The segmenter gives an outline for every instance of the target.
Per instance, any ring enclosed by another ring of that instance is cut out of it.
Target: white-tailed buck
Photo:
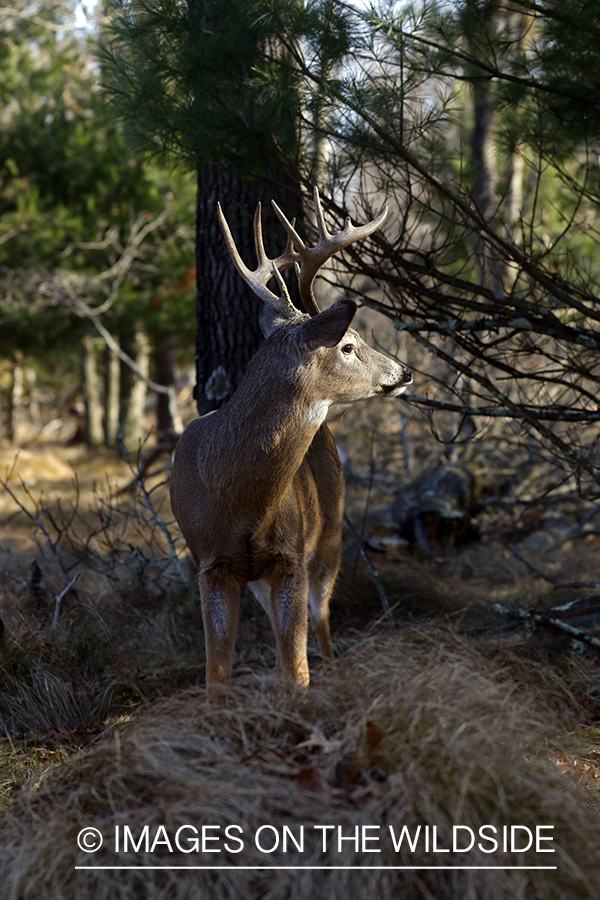
[[[327,230],[316,188],[315,211],[320,238],[316,247],[308,248],[276,204],[272,205],[288,236],[286,251],[275,260],[267,259],[262,240],[260,203],[256,212],[254,227],[258,267],[251,272],[241,260],[219,205],[219,218],[233,262],[243,278],[264,303],[259,320],[266,340],[252,359],[237,391],[223,407],[191,422],[177,445],[171,481],[171,502],[174,513],[198,567],[206,646],[206,679],[209,690],[230,679],[237,630],[241,586],[248,583],[269,616],[276,637],[277,669],[302,685],[308,685],[307,638],[309,614],[324,662],[334,660],[329,628],[329,601],[340,563],[344,486],[342,471],[332,436],[324,422],[330,405],[378,396],[398,397],[413,380],[410,370],[368,347],[350,325],[358,306],[345,298],[320,312],[311,289],[317,271],[336,251],[374,232],[387,216],[387,206],[368,224],[355,228],[348,219],[342,232],[331,236]],[[309,315],[294,307],[280,272],[295,266],[300,296]],[[266,286],[272,277],[279,285],[280,297]]]

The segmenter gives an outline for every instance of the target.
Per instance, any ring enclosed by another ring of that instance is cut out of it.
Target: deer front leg
[[[309,686],[309,673],[307,657],[308,619],[308,578],[305,570],[298,570],[291,575],[287,575],[273,582],[271,589],[271,619],[275,634],[277,650],[276,668],[282,675],[291,676],[300,686]]]
[[[204,573],[199,574],[199,586],[205,635],[206,657],[206,684],[209,695],[214,695],[220,685],[226,684],[230,680],[239,618],[240,592],[239,585],[231,579],[213,577]]]

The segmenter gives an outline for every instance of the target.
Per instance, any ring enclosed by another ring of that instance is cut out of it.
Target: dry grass
[[[334,674],[322,673],[314,646],[309,648],[314,679],[308,694],[297,694],[270,678],[275,646],[266,616],[252,600],[243,605],[234,686],[222,708],[207,705],[203,690],[202,624],[199,610],[187,595],[163,531],[144,502],[110,492],[100,500],[91,483],[98,464],[84,471],[77,514],[70,520],[70,484],[61,470],[45,507],[31,492],[18,495],[47,531],[37,529],[38,547],[25,540],[33,519],[2,502],[9,539],[1,562],[0,603],[5,632],[0,644],[0,725],[6,737],[0,744],[0,900],[144,900],[313,898],[486,898],[586,898],[600,896],[600,766],[600,664],[593,652],[577,657],[570,648],[553,649],[519,624],[488,618],[492,602],[521,606],[572,599],[516,560],[499,539],[471,546],[447,558],[378,565],[400,627],[386,638],[374,623],[382,607],[363,563],[348,554],[333,607],[334,641],[340,658]],[[556,854],[426,854],[423,849],[394,851],[388,828],[437,826],[440,846],[448,846],[452,825],[554,825]],[[114,828],[129,825],[134,835],[163,826],[172,843],[179,825],[241,825],[246,843],[242,853],[205,854],[169,852],[114,854]],[[523,551],[543,570],[557,579],[598,577],[596,536],[578,537],[576,555],[566,543],[544,555],[534,542]],[[356,825],[380,826],[380,854],[355,852],[347,841],[341,854],[335,843],[323,854],[315,825],[340,825],[349,836]],[[253,844],[254,831],[264,824],[306,830],[305,852],[261,854]],[[558,865],[557,871],[512,870],[309,870],[309,865],[502,865]],[[89,864],[234,865],[234,871],[82,871],[74,866]],[[101,830],[106,844],[96,856],[78,851],[76,837],[88,825]],[[55,598],[77,571],[81,577],[63,600],[55,623]],[[159,513],[169,523],[163,485],[151,494]],[[301,865],[301,871],[245,870],[240,867],[287,864]],[[35,555],[42,578],[33,580],[30,562]],[[435,618],[427,624],[408,624],[411,616]]]
[[[506,668],[483,660],[472,641],[435,629],[419,628],[384,638],[375,635],[344,654],[334,675],[319,675],[307,695],[300,695],[262,677],[246,675],[246,687],[234,687],[222,708],[210,707],[198,689],[156,704],[107,732],[95,747],[48,771],[19,793],[0,821],[0,880],[3,900],[31,898],[117,900],[148,898],[346,898],[503,898],[588,898],[600,895],[600,822],[557,760],[556,734],[566,726],[545,698],[563,692],[562,710],[575,708],[549,673],[524,681]],[[556,854],[430,854],[393,850],[388,828],[436,824],[444,847],[453,825],[554,825]],[[179,825],[241,825],[246,843],[240,855],[169,852],[114,854],[114,827],[128,825],[136,838],[147,824],[152,836],[161,824],[172,841]],[[558,865],[556,871],[450,870],[424,871],[246,871],[239,866],[287,865]],[[353,834],[355,825],[380,825],[380,854],[356,853],[348,841],[340,854],[335,844],[324,854],[315,825],[343,826],[345,835]],[[261,854],[253,844],[253,834],[263,824],[306,828],[305,853]],[[101,865],[234,865],[233,871],[76,871],[74,866],[91,864]],[[93,857],[77,850],[76,834],[87,825],[98,828],[105,837],[105,846]]]
[[[201,675],[201,621],[199,612],[187,603],[178,610],[169,609],[153,611],[105,606],[101,615],[97,608],[87,602],[78,605],[55,627],[32,620],[7,618],[10,636],[4,640],[1,652],[0,679],[0,733],[52,746],[59,742],[86,743],[86,735],[99,733],[110,716],[161,694],[166,684],[170,690],[177,681],[177,675],[187,667],[191,678]]]

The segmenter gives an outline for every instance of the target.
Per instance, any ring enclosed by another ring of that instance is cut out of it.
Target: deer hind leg
[[[277,626],[277,620],[275,614],[275,605],[272,601],[272,595],[271,586],[265,578],[260,580],[247,583],[253,594],[267,614],[274,634],[277,635],[278,631]],[[282,661],[280,657],[280,643],[278,639],[276,642],[276,662],[275,667],[279,672],[282,668]]]
[[[275,634],[277,650],[276,668],[281,674],[293,678],[300,686],[307,686],[309,682],[309,673],[307,655],[308,617],[308,581],[306,571],[299,570],[291,574],[273,581],[271,585],[271,620]]]
[[[214,694],[216,689],[230,680],[238,625],[240,601],[240,589],[238,584],[232,579],[202,573],[198,576],[205,636],[206,656],[206,683],[209,694]]]
[[[329,568],[323,565],[318,565],[309,575],[309,607],[311,624],[317,638],[319,648],[323,662],[331,664],[334,660],[334,654],[330,636],[329,615],[329,603],[337,575],[339,565]]]

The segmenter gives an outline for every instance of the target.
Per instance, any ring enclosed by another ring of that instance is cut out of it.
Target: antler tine
[[[327,229],[325,222],[321,203],[318,188],[315,184],[313,191],[313,204],[320,240],[326,240],[330,238],[330,235]]]
[[[259,269],[268,261],[264,246],[262,231],[262,209],[261,202],[259,201],[256,208],[254,219],[254,238],[256,254],[259,265]]]
[[[254,234],[258,265],[254,271],[250,270],[241,259],[219,202],[217,204],[218,217],[231,258],[238,272],[254,293],[265,303],[285,318],[292,318],[299,315],[299,311],[294,305],[290,297],[283,279],[279,276],[280,271],[289,268],[294,265],[296,257],[292,242],[289,238],[284,253],[275,260],[270,260],[266,255],[262,238],[261,207],[259,202],[254,219]],[[268,282],[276,274],[282,293],[281,297],[274,294],[267,286]]]
[[[279,220],[288,234],[288,241],[300,251],[306,249],[304,242],[295,229],[295,218],[291,224],[286,216],[274,200],[271,200],[272,207]]]
[[[316,274],[326,261],[338,251],[352,243],[368,236],[377,230],[386,218],[388,211],[387,203],[374,219],[362,226],[353,226],[349,217],[346,218],[344,229],[336,234],[331,235],[326,226],[318,190],[315,186],[314,191],[314,209],[319,235],[319,243],[313,248],[307,247],[294,228],[273,200],[272,203],[275,213],[293,241],[296,251],[295,257],[300,259],[300,267],[296,266],[296,271],[301,299],[308,312],[314,316],[320,312],[314,296],[313,285]]]
[[[286,246],[283,254],[275,261],[279,263],[279,270],[282,271],[297,265],[297,254],[294,249],[294,240],[291,234],[287,234]],[[295,231],[296,218],[294,217],[291,224],[293,233],[295,234],[300,241],[299,237]]]
[[[227,222],[221,207],[220,202],[217,202],[217,209],[219,222],[225,239],[226,244],[232,260],[236,268],[245,281],[251,275],[250,271],[245,265],[240,257]]]
[[[289,297],[289,293],[286,285],[280,270],[274,260],[272,267],[272,272],[276,279],[279,285],[283,295],[284,295],[291,301]]]

